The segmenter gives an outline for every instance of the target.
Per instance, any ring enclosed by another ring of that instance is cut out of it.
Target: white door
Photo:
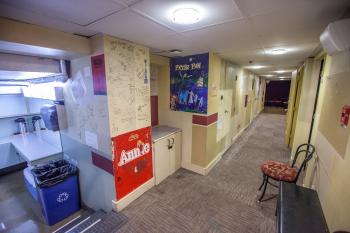
[[[170,153],[168,148],[170,137],[166,137],[166,138],[159,140],[154,143],[155,153],[154,155],[155,159],[155,182],[157,186],[161,181],[163,181],[169,175],[170,167]]]
[[[170,174],[172,174],[181,167],[181,145],[182,141],[181,136],[181,132],[178,132],[170,136],[170,141],[169,141],[171,148],[169,151],[170,151]]]

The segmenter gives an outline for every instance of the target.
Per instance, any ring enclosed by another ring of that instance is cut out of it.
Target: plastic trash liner
[[[76,212],[80,209],[80,204],[78,178],[78,168],[65,160],[59,160],[55,161],[52,161],[46,164],[38,166],[31,170],[38,188],[38,192],[43,214],[48,225],[52,225],[60,221]]]

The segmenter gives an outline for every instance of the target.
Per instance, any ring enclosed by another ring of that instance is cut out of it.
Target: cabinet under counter
[[[155,184],[157,185],[170,175],[172,174],[181,167],[181,162],[182,140],[181,129],[167,126],[157,126],[152,128],[152,135],[153,157],[153,166],[154,170]]]

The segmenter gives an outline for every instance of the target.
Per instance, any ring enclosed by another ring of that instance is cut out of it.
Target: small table
[[[293,183],[281,182],[280,185],[279,195],[277,205],[277,232],[282,233],[329,233],[329,231],[322,209],[317,193],[315,190],[310,189],[299,186]]]

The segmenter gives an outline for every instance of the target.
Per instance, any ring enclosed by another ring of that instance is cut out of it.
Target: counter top
[[[44,130],[42,131],[36,132],[23,134],[13,135],[6,137],[0,138],[0,144],[11,143],[15,148],[27,162],[31,163],[51,156],[59,154],[62,152],[62,149],[49,143],[49,140],[45,140],[45,138],[49,138],[55,132]]]
[[[177,128],[164,125],[160,125],[158,126],[152,127],[152,142],[155,142],[163,138],[175,133],[183,131],[179,128]]]

